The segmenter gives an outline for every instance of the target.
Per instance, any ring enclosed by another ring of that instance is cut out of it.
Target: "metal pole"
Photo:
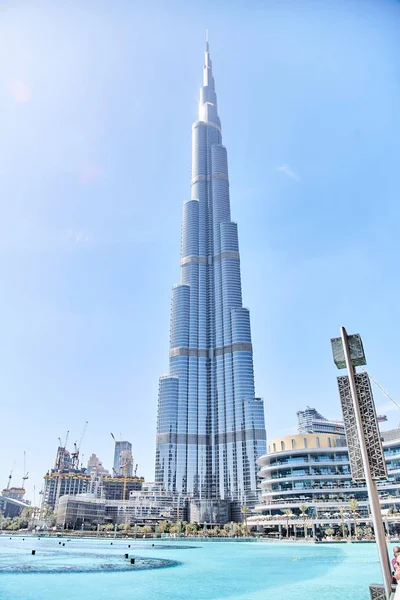
[[[351,361],[350,352],[348,344],[347,333],[344,327],[341,327],[341,335],[348,374],[355,415],[358,436],[363,464],[366,483],[370,504],[376,542],[377,545],[387,600],[389,600],[392,592],[392,578],[381,511],[378,494],[375,482],[372,478],[369,462],[366,443],[362,426],[361,415],[358,400],[355,377],[355,371]]]

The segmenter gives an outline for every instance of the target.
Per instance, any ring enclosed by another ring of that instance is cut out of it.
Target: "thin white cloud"
[[[288,177],[292,179],[298,180],[299,179],[297,175],[289,166],[284,164],[277,167],[278,172],[279,172]]]
[[[27,103],[30,101],[32,94],[31,88],[25,83],[21,80],[14,80],[9,83],[9,91],[13,99],[18,103]]]

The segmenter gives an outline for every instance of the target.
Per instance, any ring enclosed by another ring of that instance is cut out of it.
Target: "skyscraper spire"
[[[252,349],[249,312],[242,304],[241,279],[237,224],[231,220],[227,154],[222,142],[221,125],[217,110],[217,102],[207,33],[202,85],[200,89],[199,120],[192,126],[192,164],[191,199],[183,203],[181,254],[181,282],[173,287],[172,298],[170,342],[170,374],[160,379],[158,413],[156,463],[156,481],[164,484],[167,490],[188,496],[200,504],[218,506],[222,503],[232,503],[232,516],[240,519],[240,507],[243,503],[250,507],[257,502],[257,458],[266,452],[266,438],[263,401],[255,396]]]
[[[212,64],[209,51],[208,30],[206,30],[206,43],[204,64],[203,71],[203,85],[200,89],[199,118],[200,121],[216,123],[220,127],[220,123],[217,112],[217,97],[215,91],[215,84],[212,72]]]

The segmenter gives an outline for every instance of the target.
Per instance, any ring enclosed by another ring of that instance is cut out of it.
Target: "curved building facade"
[[[181,281],[173,288],[169,360],[169,375],[160,380],[159,393],[156,462],[156,481],[163,484],[168,490],[196,498],[236,501],[254,506],[257,495],[256,459],[266,452],[266,440],[263,401],[255,396],[252,348],[249,311],[242,306],[241,276],[237,224],[231,220],[227,152],[222,143],[221,124],[217,109],[217,100],[209,50],[207,42],[203,75],[203,85],[200,90],[199,118],[192,128],[192,165],[191,198],[183,204],[181,255]]]
[[[334,514],[352,499],[358,500],[358,513],[366,518],[370,512],[366,487],[363,483],[352,482],[348,453],[345,438],[341,436],[324,434],[300,434],[276,439],[269,443],[267,454],[259,458],[261,485],[261,502],[256,508],[257,512],[269,515],[277,515],[290,508],[296,516],[300,513],[300,505],[307,505],[310,515],[316,517],[322,514]],[[376,482],[382,509],[400,509],[400,429],[381,432],[388,473],[388,481]]]

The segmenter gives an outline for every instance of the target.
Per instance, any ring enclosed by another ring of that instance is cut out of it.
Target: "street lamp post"
[[[341,327],[342,358],[340,356],[339,338],[332,340],[332,345],[335,363],[338,368],[346,367],[348,372],[348,382],[350,389],[351,403],[349,403],[346,390],[347,382],[345,378],[340,378],[339,388],[340,392],[352,475],[354,480],[364,480],[366,484],[383,578],[386,597],[389,600],[392,592],[392,578],[380,505],[375,479],[387,479],[386,469],[376,416],[372,394],[365,390],[363,397],[359,398],[357,387],[355,365],[366,364],[365,357],[360,336],[351,336],[353,347],[349,347],[349,338],[345,328]]]

